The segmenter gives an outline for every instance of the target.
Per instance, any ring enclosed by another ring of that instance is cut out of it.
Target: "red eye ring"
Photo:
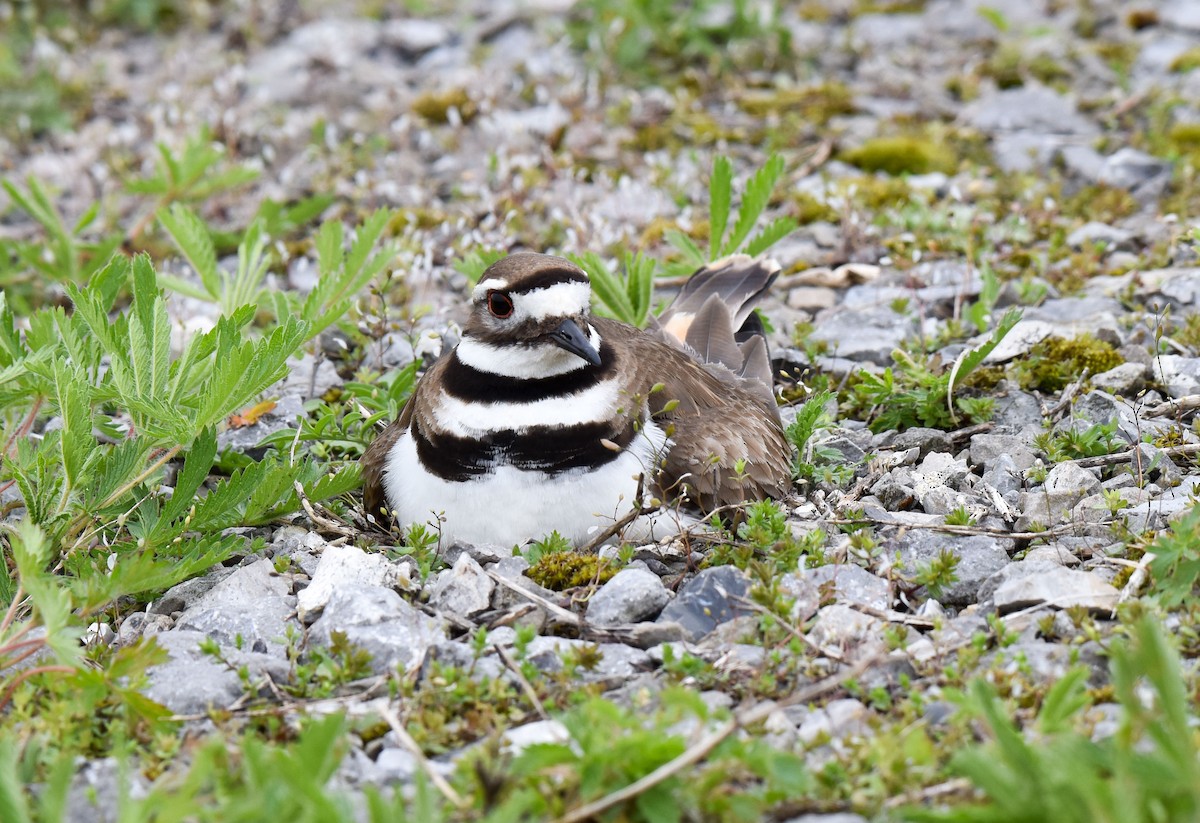
[[[509,317],[513,314],[514,308],[512,301],[508,295],[500,291],[492,290],[487,293],[487,306],[490,313],[495,317],[501,319],[505,319]]]

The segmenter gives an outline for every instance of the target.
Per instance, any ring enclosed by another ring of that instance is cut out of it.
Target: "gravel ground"
[[[783,395],[803,399],[798,383],[844,388],[899,365],[895,349],[925,350],[947,365],[988,336],[974,333],[965,309],[983,299],[991,327],[1007,306],[1022,305],[1023,318],[987,361],[993,380],[963,390],[995,402],[989,422],[944,430],[913,425],[880,430],[870,402],[843,408],[816,439],[815,469],[786,507],[788,540],[825,531],[824,549],[772,580],[803,639],[803,665],[782,666],[761,619],[761,577],[730,565],[709,565],[719,550],[701,537],[640,546],[617,575],[601,586],[553,593],[523,575],[529,563],[502,546],[445,547],[438,569],[424,579],[415,561],[376,552],[384,537],[348,541],[303,521],[259,531],[268,548],[178,587],[111,627],[117,644],[154,634],[170,659],[152,670],[146,694],[207,734],[206,711],[244,708],[248,695],[237,670],[287,680],[289,630],[325,646],[342,636],[367,650],[379,679],[401,666],[418,684],[440,665],[469,664],[478,676],[517,679],[510,660],[519,627],[538,630],[521,657],[549,677],[573,654],[598,652],[598,661],[572,675],[625,705],[680,681],[715,706],[762,707],[752,682],[775,670],[792,691],[853,667],[862,687],[766,713],[762,733],[783,750],[805,752],[813,767],[855,754],[896,717],[869,694],[925,695],[923,723],[941,723],[946,670],[982,633],[992,638],[967,666],[1038,687],[1082,662],[1096,686],[1107,680],[1104,640],[1114,632],[1118,603],[1137,599],[1148,582],[1129,546],[1191,509],[1199,486],[1193,420],[1200,389],[1199,333],[1187,325],[1200,286],[1193,218],[1196,150],[1183,126],[1200,124],[1200,70],[1182,70],[1181,58],[1200,49],[1200,5],[1190,2],[1003,3],[999,14],[974,1],[934,0],[891,14],[844,0],[790,5],[780,17],[792,54],[732,52],[733,69],[677,69],[670,82],[647,84],[566,35],[571,2],[472,2],[416,18],[391,7],[371,18],[353,4],[268,8],[245,4],[174,34],[105,33],[94,43],[53,53],[58,76],[85,86],[88,101],[75,129],[0,146],[0,169],[9,180],[42,179],[70,220],[99,200],[109,225],[136,225],[141,207],[123,181],[154,170],[156,141],[177,148],[206,125],[231,158],[262,170],[255,182],[207,200],[202,212],[217,225],[244,226],[262,200],[334,194],[327,214],[352,219],[383,205],[407,214],[396,269],[410,296],[365,362],[390,368],[412,359],[415,339],[453,341],[467,281],[451,264],[474,249],[664,253],[663,228],[696,229],[707,219],[708,171],[716,153],[733,158],[739,184],[775,150],[787,160],[786,177],[769,213],[798,217],[803,225],[771,251],[785,271],[765,305]],[[360,743],[335,776],[347,787],[411,782],[417,762],[392,733]],[[1116,358],[1053,386],[1021,379],[1045,339],[1088,334]],[[344,382],[360,364],[299,365],[276,421],[288,427],[303,403]],[[1050,442],[1075,441],[1103,425],[1112,454],[1055,461]],[[504,732],[511,746],[564,739],[563,725],[535,717]],[[928,160],[905,179],[870,170],[892,155],[876,138],[910,139],[900,154]],[[877,797],[799,819],[843,823],[885,813]],[[312,287],[311,249],[292,248],[279,288]],[[947,550],[959,558],[954,581],[930,590],[917,577]],[[81,790],[111,785],[116,773],[97,760],[76,779]],[[5,236],[31,236],[36,228],[15,210],[0,218]],[[367,686],[338,705],[370,712],[381,693]],[[688,655],[704,662],[705,677],[681,676],[669,661]],[[194,329],[209,308],[175,300],[173,310]],[[433,766],[447,769],[475,743],[437,753]],[[224,648],[229,666],[197,650],[205,636]],[[250,449],[257,437],[238,433],[234,448]],[[990,271],[1000,276],[999,294],[987,295]],[[1169,630],[1194,630],[1169,613]]]

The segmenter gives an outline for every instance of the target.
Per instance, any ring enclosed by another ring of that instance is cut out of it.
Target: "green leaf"
[[[739,250],[742,244],[767,206],[773,191],[784,170],[784,162],[781,156],[773,155],[762,168],[755,172],[747,182],[741,204],[738,209],[738,216],[731,235],[720,248],[719,253],[709,250],[714,260]]]
[[[18,772],[17,753],[21,747],[20,743],[6,733],[0,737],[0,819],[9,823],[32,823],[28,804]]]
[[[161,520],[170,523],[184,516],[193,504],[197,492],[208,476],[212,468],[217,452],[217,439],[213,429],[208,427],[196,438],[188,452],[182,468],[178,473],[171,498],[163,508],[161,514]]]
[[[133,260],[134,280],[132,318],[128,328],[130,360],[136,395],[142,399],[165,398],[171,359],[170,344],[170,320],[158,288],[155,272],[148,256],[142,253]]]
[[[1014,308],[1005,313],[990,337],[982,344],[961,354],[952,367],[946,379],[946,403],[949,409],[951,420],[956,418],[953,402],[953,391],[956,380],[960,377],[964,378],[977,368],[1021,319],[1022,311]]]
[[[176,202],[169,210],[159,214],[159,220],[177,247],[198,275],[210,300],[220,299],[220,278],[215,247],[207,227],[195,212],[186,206]],[[185,291],[178,286],[189,285],[177,278],[162,278],[166,284],[179,291]],[[198,296],[193,287],[190,296]]]
[[[81,647],[78,641],[81,633],[71,622],[72,604],[67,592],[58,579],[47,572],[46,568],[55,552],[44,531],[27,518],[11,528],[10,546],[21,584],[30,598],[37,618],[44,629],[47,643],[59,661],[66,665],[77,665],[81,655]]]
[[[714,260],[719,256],[718,251],[724,247],[722,243],[727,227],[732,205],[732,187],[733,167],[728,157],[721,155],[714,157],[710,182],[710,206],[709,248]]]
[[[699,269],[708,261],[703,252],[689,236],[678,230],[672,229],[664,233],[665,239],[684,255],[684,262],[675,268],[680,268],[684,271]]]
[[[758,234],[747,243],[745,252],[753,257],[763,253],[773,245],[796,229],[798,224],[792,217],[781,217],[772,221]]]
[[[96,442],[93,436],[90,397],[90,387],[74,367],[63,361],[57,361],[54,365],[57,404],[63,423],[59,444],[62,463],[68,490],[80,487],[86,480],[85,469],[96,447]]]
[[[597,254],[589,252],[582,255],[570,255],[570,259],[589,273],[593,293],[613,316],[627,323],[636,324],[636,313],[622,284]]]

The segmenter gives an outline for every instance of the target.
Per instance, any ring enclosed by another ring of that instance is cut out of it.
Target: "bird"
[[[427,524],[444,543],[519,545],[557,532],[577,548],[643,502],[637,495],[680,504],[676,509],[693,517],[749,501],[785,497],[791,486],[792,453],[780,420],[764,331],[754,305],[779,274],[777,262],[735,254],[702,266],[684,284],[677,298],[645,329],[592,313],[590,276],[564,257],[519,251],[492,263],[472,290],[470,312],[458,344],[424,373],[395,421],[381,431],[362,456],[365,509],[381,523],[392,516],[399,525]]]

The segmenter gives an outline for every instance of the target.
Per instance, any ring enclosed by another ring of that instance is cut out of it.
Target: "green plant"
[[[1146,549],[1147,553],[1153,553],[1154,557],[1149,566],[1154,582],[1153,591],[1165,607],[1178,606],[1193,597],[1200,582],[1200,506],[1194,506],[1184,516],[1174,521],[1167,530],[1160,533]]]
[[[247,545],[246,538],[222,532],[232,526],[265,523],[299,507],[298,487],[314,501],[342,494],[358,485],[359,468],[350,464],[335,473],[311,461],[270,456],[210,483],[217,454],[215,427],[286,374],[286,361],[310,335],[313,324],[290,316],[255,339],[246,339],[255,306],[239,306],[208,332],[193,337],[178,356],[172,354],[169,317],[149,258],[115,257],[84,286],[66,285],[74,312],[48,307],[32,314],[22,335],[4,295],[0,293],[0,406],[8,411],[2,422],[0,485],[19,490],[26,519],[3,532],[3,555],[17,570],[16,582],[7,581],[6,614],[0,632],[0,673],[6,701],[29,678],[53,673],[79,677],[84,670],[74,641],[93,616],[123,598],[149,595],[195,575]],[[170,498],[155,493],[169,464],[182,458]],[[16,663],[46,647],[52,663],[18,671]],[[36,441],[24,436],[53,414],[61,420],[60,428],[44,430]],[[127,311],[114,313],[117,296],[128,291],[132,298]],[[39,624],[48,631],[40,637],[31,632]]]
[[[99,216],[100,202],[95,202],[70,228],[53,204],[50,194],[36,178],[29,177],[26,192],[6,180],[0,184],[16,206],[24,211],[42,227],[44,238],[27,241],[0,238],[0,282],[13,309],[24,315],[43,303],[43,292],[47,282],[82,283],[102,268],[121,243],[121,236],[114,234],[99,240],[89,240],[84,237]]]
[[[951,550],[943,548],[939,552],[937,556],[928,562],[919,565],[912,579],[917,586],[924,586],[932,597],[938,599],[943,597],[946,589],[958,580],[957,569],[961,558]]]
[[[977,368],[1020,319],[1020,311],[1012,308],[1001,318],[991,336],[982,344],[964,352],[948,371],[936,374],[927,364],[918,362],[904,351],[894,352],[899,371],[888,368],[880,376],[864,370],[859,373],[860,381],[852,390],[855,404],[867,406],[872,417],[870,428],[876,432],[919,426],[948,429],[957,423],[956,407],[978,423],[978,416],[991,407],[967,403],[953,397],[954,386]]]
[[[498,260],[505,256],[505,251],[493,249],[473,249],[465,255],[455,260],[453,264],[454,269],[467,277],[468,281],[472,286],[477,283],[486,269]]]
[[[733,200],[733,165],[726,156],[714,157],[710,180],[708,250],[703,252],[687,234],[675,230],[667,231],[666,238],[682,255],[682,260],[667,266],[667,273],[671,275],[686,274],[710,262],[735,253],[758,256],[796,229],[796,221],[790,217],[780,217],[771,221],[751,238],[751,234],[768,205],[784,171],[782,156],[772,155],[765,164],[748,178],[731,227],[729,218],[734,217]]]
[[[790,36],[779,20],[780,3],[770,2],[765,17],[761,9],[746,0],[736,0],[727,7],[710,0],[677,5],[650,0],[587,0],[578,6],[568,28],[575,47],[594,55],[596,62],[615,67],[626,80],[660,83],[667,77],[697,66],[727,67],[732,63],[732,46],[753,44],[754,50],[746,52],[746,59],[755,58],[760,64],[790,52]]]
[[[714,157],[710,186],[708,251],[704,251],[687,235],[677,230],[668,230],[664,236],[676,249],[681,257],[664,265],[644,254],[625,252],[622,274],[616,274],[598,254],[569,255],[572,261],[589,273],[594,294],[599,301],[601,311],[630,324],[644,326],[652,309],[654,280],[658,275],[679,276],[689,274],[710,262],[734,253],[761,254],[796,228],[796,221],[789,217],[775,218],[751,238],[752,232],[767,207],[784,170],[782,157],[775,155],[749,178],[734,218],[732,181],[733,167],[728,158],[721,156]]]
[[[657,267],[656,261],[641,254],[625,253],[623,263],[623,275],[616,274],[599,255],[590,252],[580,255],[569,255],[570,259],[589,273],[594,296],[599,300],[603,312],[621,321],[638,326],[645,326],[652,306],[653,284]]]
[[[965,505],[961,505],[945,515],[944,521],[947,525],[962,526],[972,526],[976,522]]]
[[[164,143],[158,143],[157,173],[127,183],[126,188],[130,193],[151,196],[154,202],[129,232],[130,241],[137,241],[148,226],[171,204],[203,201],[219,192],[235,189],[257,179],[259,172],[245,165],[218,169],[225,156],[224,147],[213,141],[211,131],[206,126],[186,142],[182,150],[177,153]]]
[[[834,463],[842,454],[831,448],[811,442],[814,434],[832,425],[832,421],[826,407],[834,395],[828,391],[819,391],[803,402],[796,412],[795,417],[785,430],[786,437],[796,451],[796,455],[793,473],[798,478],[811,478],[816,474],[818,464]]]
[[[216,247],[206,225],[192,210],[181,204],[175,203],[159,217],[165,229],[200,278],[200,288],[186,280],[168,275],[159,275],[160,281],[174,290],[192,297],[217,303],[225,314],[230,314],[238,307],[251,303],[269,304],[277,320],[296,315],[309,325],[310,336],[314,336],[344,316],[362,289],[383,271],[396,255],[395,243],[379,241],[394,213],[385,209],[376,210],[357,229],[353,243],[346,250],[343,224],[337,220],[326,221],[319,230],[316,240],[319,276],[317,284],[302,301],[294,301],[283,291],[263,289],[262,282],[270,262],[265,252],[269,241],[259,220],[251,224],[238,247],[238,267],[232,274],[218,268]]]
[[[1190,721],[1190,698],[1178,658],[1171,650],[1164,630],[1148,615],[1134,624],[1132,640],[1114,643],[1110,654],[1113,691],[1122,713],[1117,733],[1096,740],[1076,728],[1079,712],[1089,704],[1086,689],[1087,669],[1074,668],[1046,693],[1029,739],[1016,727],[994,687],[980,677],[956,698],[965,713],[982,721],[993,738],[990,743],[965,749],[953,756],[950,768],[969,779],[987,798],[982,804],[967,804],[943,810],[906,809],[905,819],[930,822],[1039,821],[1132,823],[1193,820],[1200,812],[1200,747]]]
[[[1079,379],[1085,372],[1090,376],[1109,370],[1125,361],[1111,345],[1086,333],[1070,340],[1058,337],[1050,337],[1036,344],[1025,357],[1015,365],[1015,370],[1022,388],[1050,393],[1060,392],[1070,383]]]
[[[1104,424],[1095,424],[1082,428],[1071,427],[1059,432],[1044,432],[1034,437],[1034,445],[1054,462],[1113,454],[1124,449],[1126,444],[1117,434],[1118,422],[1115,418]]]

